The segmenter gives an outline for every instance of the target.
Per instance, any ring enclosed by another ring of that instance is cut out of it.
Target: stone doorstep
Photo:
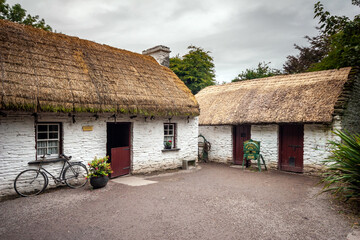
[[[121,177],[109,180],[116,183],[127,185],[130,186],[143,186],[151,184],[157,183],[157,181],[143,179],[143,178],[131,176],[124,176],[126,177]]]

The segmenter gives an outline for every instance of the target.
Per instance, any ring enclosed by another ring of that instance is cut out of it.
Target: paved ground
[[[147,185],[130,186],[111,181],[106,188],[93,190],[88,186],[82,189],[63,188],[45,193],[32,198],[18,198],[0,203],[0,239],[168,239],[337,239],[345,239],[352,230],[351,223],[333,209],[326,195],[314,197],[319,189],[315,185],[318,179],[302,175],[271,171],[259,173],[215,164],[202,164],[202,169],[148,177],[149,180],[158,182]]]

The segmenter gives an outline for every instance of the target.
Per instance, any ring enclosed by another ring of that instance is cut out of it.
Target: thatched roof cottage
[[[161,61],[168,59],[170,50],[166,47],[160,46],[147,50],[145,55],[140,54],[57,33],[53,33],[6,21],[0,19],[0,164],[0,173],[1,179],[0,192],[11,189],[12,182],[19,171],[28,168],[27,162],[47,153],[56,158],[61,152],[71,156],[78,161],[90,161],[96,156],[101,157],[109,154],[115,176],[132,173],[179,167],[182,159],[197,160],[197,140],[199,107],[195,98],[181,80],[168,68],[159,64],[151,55],[162,57]],[[172,141],[171,149],[164,149],[164,141]]]
[[[360,132],[360,81],[357,69],[348,67],[340,69],[289,75],[282,75],[273,77],[243,81],[216,86],[210,86],[199,92],[196,96],[200,106],[199,131],[213,145],[209,157],[214,161],[242,164],[243,154],[243,142],[251,138],[252,139],[261,141],[261,151],[264,156],[265,160],[275,162],[281,170],[300,172],[304,171],[304,164],[311,164],[318,163],[328,155],[328,140],[333,139],[332,129],[338,128],[356,132]]]

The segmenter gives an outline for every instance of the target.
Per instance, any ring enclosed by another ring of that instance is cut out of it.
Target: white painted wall
[[[330,155],[328,144],[329,140],[338,140],[340,139],[330,132],[335,129],[341,129],[341,123],[339,118],[335,117],[334,123],[330,125],[316,124],[304,124],[304,164],[321,164],[322,159],[323,160]],[[199,133],[205,136],[206,139],[211,142],[212,149],[211,150],[209,156],[210,161],[218,162],[231,163],[232,161],[232,126],[229,125],[225,126],[199,126]],[[279,152],[278,153],[279,145],[278,137],[279,131],[279,126],[275,124],[270,125],[251,125],[251,139],[261,142],[261,152],[266,162],[278,162]]]
[[[252,125],[251,128],[251,139],[256,141],[260,141],[260,150],[262,155],[263,155],[265,162],[277,162],[278,160],[278,136],[279,126],[277,125]]]
[[[304,164],[320,164],[324,160],[330,155],[329,148],[329,140],[335,141],[339,141],[339,138],[330,132],[336,128],[340,129],[340,122],[336,121],[333,125],[309,124],[304,125]]]
[[[232,125],[226,125],[224,126],[199,126],[199,134],[203,135],[211,144],[211,149],[209,153],[209,160],[216,162],[229,163],[233,162],[233,152],[232,129]]]
[[[169,151],[163,152],[163,123],[169,122],[169,118],[156,118],[152,120],[141,117],[130,119],[127,115],[116,119],[117,122],[132,122],[132,172],[136,173],[180,167],[183,159],[192,160],[197,160],[198,118],[174,117],[170,121],[177,124],[177,145],[178,151]],[[0,117],[0,197],[6,195],[14,193],[13,186],[13,182],[18,173],[25,169],[32,168],[27,163],[34,160],[36,155],[35,142],[35,126],[34,117],[27,113],[8,113],[8,117]],[[106,155],[106,123],[115,121],[110,115],[102,115],[96,121],[92,114],[77,114],[75,118],[76,122],[72,123],[72,118],[66,114],[46,113],[40,113],[38,119],[39,122],[61,122],[63,126],[63,142],[64,154],[72,156],[74,161],[81,161],[85,163],[91,161],[95,156],[102,157]],[[58,174],[61,163],[52,164],[46,165],[46,169]],[[93,125],[93,131],[83,131],[81,126]]]

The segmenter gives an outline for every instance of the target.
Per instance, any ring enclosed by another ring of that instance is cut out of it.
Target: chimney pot
[[[158,46],[153,47],[143,51],[142,54],[151,56],[161,65],[166,66],[164,67],[169,67],[170,62],[170,58],[169,56],[171,51],[170,50],[168,47],[162,45],[158,45]]]

